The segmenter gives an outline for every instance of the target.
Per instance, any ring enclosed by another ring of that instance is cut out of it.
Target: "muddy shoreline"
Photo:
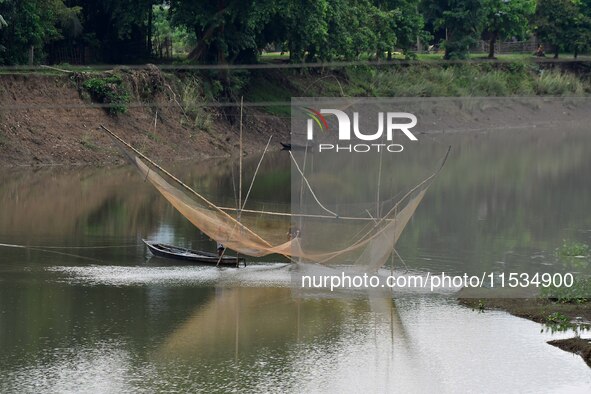
[[[552,330],[553,317],[557,316],[564,317],[565,323],[569,328],[581,323],[591,322],[591,303],[561,303],[546,299],[540,298],[486,298],[482,299],[470,298],[458,298],[459,304],[473,309],[485,312],[487,310],[499,310],[507,312],[514,316],[527,319],[544,325]],[[568,352],[581,356],[585,363],[591,368],[591,337],[588,332],[582,331],[580,335],[572,338],[548,341],[547,343]]]

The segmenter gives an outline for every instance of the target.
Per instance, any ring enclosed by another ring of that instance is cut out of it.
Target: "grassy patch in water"
[[[559,247],[556,252],[557,256],[562,257],[588,257],[590,252],[590,247],[586,244],[581,242],[564,240],[562,246]]]
[[[563,285],[558,287],[554,286],[543,288],[542,287],[541,296],[549,300],[561,303],[571,303],[582,304],[591,301],[591,278],[581,278],[579,279],[575,279],[572,286],[568,287]]]

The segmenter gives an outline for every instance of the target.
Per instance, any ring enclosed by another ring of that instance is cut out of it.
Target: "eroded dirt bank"
[[[464,65],[419,63],[368,67],[298,70],[278,70],[272,69],[227,71],[161,70],[152,65],[131,69],[124,67],[108,71],[92,71],[81,73],[70,70],[43,69],[42,73],[25,72],[0,75],[0,166],[107,164],[121,163],[123,158],[108,136],[98,125],[104,125],[156,160],[164,161],[225,156],[238,153],[240,116],[239,103],[242,96],[246,104],[243,112],[244,150],[247,154],[262,150],[270,136],[275,136],[271,149],[278,149],[280,141],[289,141],[290,116],[289,102],[291,97],[427,97],[425,109],[435,97],[500,97],[499,104],[511,99],[505,97],[566,96],[579,97],[591,94],[590,65],[584,61],[542,64],[477,63]],[[436,132],[494,128],[503,127],[530,126],[527,119],[560,127],[557,116],[563,117],[565,121],[581,120],[589,114],[581,101],[558,105],[526,102],[507,102],[501,117],[499,105],[460,105],[449,110],[458,110],[462,125],[447,111],[421,113],[421,124]]]
[[[156,160],[164,161],[225,156],[238,153],[239,135],[239,123],[236,109],[230,111],[217,108],[202,109],[200,114],[191,113],[183,101],[183,81],[169,81],[155,68],[120,72],[130,94],[124,113],[112,114],[83,88],[84,81],[90,78],[71,73],[48,75],[0,75],[0,166],[111,164],[123,162],[123,158],[106,133],[100,129],[98,125],[104,125]],[[244,149],[247,153],[261,150],[270,135],[275,134],[277,147],[279,140],[289,139],[289,128],[281,118],[267,116],[258,109],[246,108],[244,112]],[[206,100],[197,92],[193,92],[195,101]],[[206,117],[199,125],[199,116]]]

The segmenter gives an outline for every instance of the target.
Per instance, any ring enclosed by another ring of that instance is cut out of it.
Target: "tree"
[[[166,53],[169,55],[180,54],[178,53],[187,54],[195,44],[194,34],[190,32],[183,26],[172,26],[169,16],[169,8],[164,5],[156,5],[153,11],[153,29],[152,38],[154,49],[154,54],[160,57],[164,56],[166,51],[172,49],[172,53]]]
[[[45,45],[62,37],[63,29],[66,29],[70,22],[80,11],[80,7],[67,7],[62,0],[4,0],[0,5],[0,14],[11,22],[0,31],[0,64],[21,64],[26,63],[29,57],[29,49],[35,48],[38,58],[43,55],[43,49]]]
[[[486,13],[483,5],[485,0],[437,0],[435,1],[426,1],[422,4],[426,14],[430,16],[436,29],[445,29],[446,34],[446,38],[444,42],[445,48],[444,59],[459,59],[468,58],[469,48],[476,40],[480,35],[485,19]]]
[[[543,42],[551,45],[554,52],[554,58],[558,58],[560,50],[564,50],[572,46],[572,43],[576,41],[579,31],[579,24],[577,21],[579,18],[579,9],[575,3],[571,0],[539,0],[537,10],[535,17],[536,25],[536,34]]]
[[[276,12],[282,1],[262,0],[218,0],[212,1],[170,0],[170,10],[173,24],[183,26],[194,31],[197,38],[197,44],[195,48],[188,56],[195,61],[230,63],[237,62],[248,62],[256,60],[260,43],[256,41],[261,32]]]
[[[331,12],[334,12],[334,7],[330,8],[328,0],[303,0],[301,1],[286,1],[282,4],[281,11],[285,13],[285,21],[287,28],[287,40],[291,61],[300,62],[313,59],[319,54],[325,56],[331,52],[328,50],[329,42],[329,22],[328,18]],[[334,31],[337,26],[333,26]],[[333,24],[335,20],[333,17]]]
[[[156,0],[103,0],[99,1],[93,0],[73,0],[69,2],[81,7],[84,30],[83,40],[86,45],[92,47],[100,61],[119,63],[120,62],[138,62],[145,61],[151,54],[152,30],[152,9],[154,4],[163,2]]]
[[[484,24],[484,36],[488,38],[489,44],[489,52],[488,57],[494,59],[495,44],[498,39],[506,39],[514,36],[522,38],[528,33],[530,17],[534,14],[536,6],[536,0],[486,0],[485,5],[486,12]]]
[[[407,57],[411,56],[410,50],[418,40],[426,39],[429,35],[424,31],[425,25],[425,21],[423,15],[419,12],[420,0],[385,0],[384,2],[390,10],[397,11],[392,15],[395,19],[394,21],[393,32],[396,38],[396,46],[401,49]]]
[[[370,20],[369,27],[375,32],[373,45],[376,53],[376,58],[380,59],[386,50],[390,59],[391,57],[391,52],[396,46],[398,42],[398,38],[396,34],[396,27],[403,19],[401,10],[386,2],[379,1],[377,6],[369,9]]]
[[[2,15],[1,13],[0,16],[0,31],[3,27],[7,27],[8,25]],[[3,4],[5,0],[0,0],[0,7]]]
[[[591,0],[582,0],[576,3],[578,10],[575,20],[576,29],[569,30],[573,40],[569,46],[573,51],[574,58],[577,58],[579,53],[583,51],[591,48]]]

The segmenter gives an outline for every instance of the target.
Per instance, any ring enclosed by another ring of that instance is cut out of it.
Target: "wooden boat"
[[[179,247],[172,245],[147,241],[143,240],[146,245],[152,254],[156,256],[189,262],[197,264],[210,265],[218,265],[219,260],[219,265],[230,266],[234,266],[238,267],[241,262],[246,266],[244,257],[226,256],[224,255],[221,260],[217,253],[213,253],[204,251],[198,251]]]
[[[307,149],[310,151],[314,151],[314,146],[310,144],[306,146],[305,145],[301,145],[279,142],[282,146],[282,150],[292,151],[303,151]]]

